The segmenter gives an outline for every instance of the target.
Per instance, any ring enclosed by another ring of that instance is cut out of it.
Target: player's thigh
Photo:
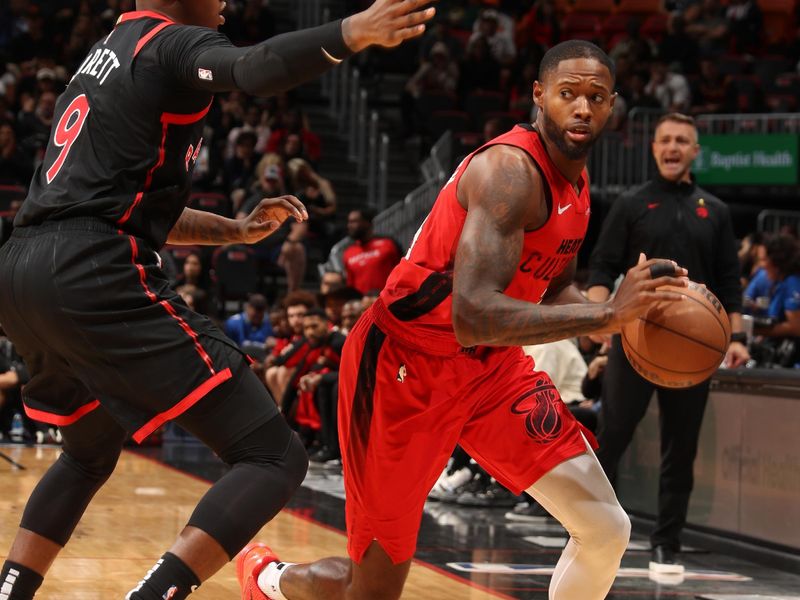
[[[533,361],[518,349],[511,348],[490,357],[487,366],[493,374],[482,379],[481,385],[471,392],[481,397],[478,406],[462,431],[460,442],[462,447],[505,487],[518,494],[559,463],[585,452],[584,435],[595,444],[593,435],[580,425],[563,402],[557,389],[548,375],[533,369]]]

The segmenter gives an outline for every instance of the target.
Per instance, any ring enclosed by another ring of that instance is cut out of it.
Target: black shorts
[[[31,418],[61,426],[72,424],[98,406],[102,405],[139,443],[166,421],[176,418],[222,384],[242,375],[245,358],[241,351],[208,318],[191,311],[173,289],[160,267],[158,255],[144,240],[123,233],[97,219],[73,219],[16,229],[8,242],[0,249],[0,322],[27,364],[31,378],[22,391],[26,411]],[[278,413],[274,403],[264,389],[263,399],[247,403],[250,408],[230,417],[242,419],[243,430],[262,423]]]

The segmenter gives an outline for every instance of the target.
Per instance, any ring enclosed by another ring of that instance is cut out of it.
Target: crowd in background
[[[344,338],[360,314],[374,301],[402,251],[393,240],[375,235],[371,225],[376,213],[367,207],[344,214],[337,212],[336,192],[324,172],[324,148],[293,94],[263,100],[234,93],[219,95],[210,112],[195,172],[191,206],[230,216],[247,215],[262,197],[294,193],[308,206],[311,219],[305,224],[289,223],[255,247],[165,248],[161,256],[182,298],[195,309],[220,321],[228,335],[245,349],[285,416],[301,431],[316,463],[336,463],[339,457],[335,418],[338,363]],[[420,42],[407,70],[413,72],[398,103],[406,135],[428,135],[444,125],[474,136],[476,142],[496,136],[513,122],[535,119],[530,92],[544,50],[561,40],[577,37],[593,40],[608,49],[616,64],[618,100],[610,128],[622,128],[628,113],[638,107],[699,113],[795,109],[800,86],[796,65],[800,54],[793,13],[779,35],[764,25],[768,18],[753,0],[675,0],[656,13],[620,13],[596,3],[543,0],[484,2],[439,0],[437,22]],[[0,187],[25,189],[44,152],[50,133],[56,100],[92,44],[112,29],[118,13],[133,9],[133,0],[11,1],[0,8]],[[800,362],[800,252],[796,238],[789,232],[770,237],[750,236],[741,242],[742,283],[756,338],[766,340],[753,355],[759,365],[797,367]],[[549,349],[531,349],[540,364],[555,352],[571,365],[573,396],[562,394],[591,429],[595,424],[606,348],[575,340]],[[238,45],[260,41],[275,31],[275,15],[262,0],[230,0],[224,32]],[[6,341],[0,349],[0,396],[6,400],[0,421],[2,435],[18,431],[19,388],[25,381],[24,366]],[[497,486],[470,471],[480,481],[477,503],[494,501]],[[24,436],[52,440],[56,433],[25,422]],[[16,203],[6,207],[0,240],[6,239]],[[308,273],[319,273],[319,286],[312,290]]]

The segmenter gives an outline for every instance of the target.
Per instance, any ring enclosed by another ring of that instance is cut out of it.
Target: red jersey
[[[346,273],[347,285],[364,294],[372,290],[382,290],[389,275],[400,259],[400,252],[394,240],[384,237],[375,237],[365,243],[357,241],[345,249],[343,256],[343,261]]]
[[[457,185],[471,159],[489,146],[501,144],[520,147],[531,156],[544,181],[549,217],[543,226],[524,234],[524,246],[517,272],[503,293],[516,299],[537,303],[541,301],[551,280],[559,275],[576,255],[581,245],[588,225],[590,210],[588,177],[586,171],[582,173],[576,189],[560,172],[550,158],[538,134],[531,125],[517,125],[510,131],[492,140],[466,157],[442,189],[430,213],[417,232],[406,255],[392,272],[373,310],[375,320],[391,333],[429,351],[448,352],[460,350],[452,326],[452,283],[456,252],[467,213],[457,199]]]

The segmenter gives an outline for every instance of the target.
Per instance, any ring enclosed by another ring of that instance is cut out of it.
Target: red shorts
[[[510,491],[518,495],[559,463],[587,451],[582,434],[596,448],[596,439],[573,418],[547,374],[535,371],[532,359],[519,348],[480,348],[473,354],[438,356],[421,351],[378,328],[371,309],[360,318],[345,342],[340,369],[339,406],[339,428],[343,459],[349,556],[359,564],[371,541],[377,540],[395,564],[411,559],[414,553],[425,501],[457,443]]]

